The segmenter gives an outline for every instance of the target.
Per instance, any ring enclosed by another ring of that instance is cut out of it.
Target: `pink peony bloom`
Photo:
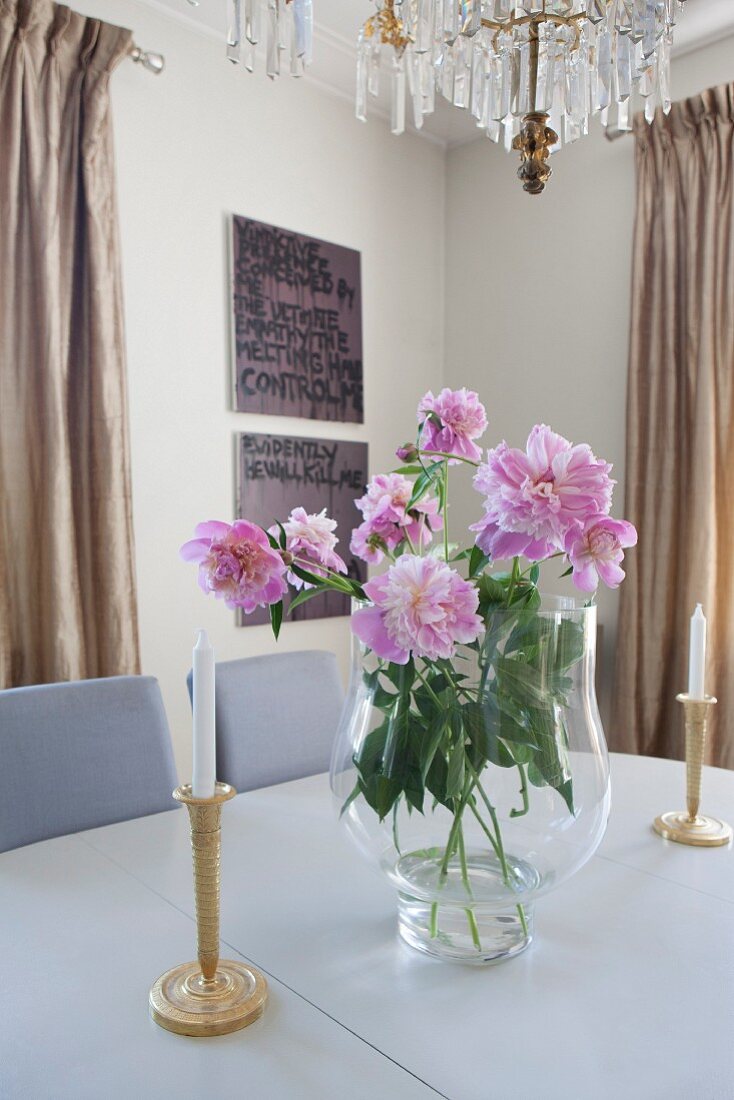
[[[286,568],[280,554],[272,548],[265,532],[259,527],[246,521],[237,521],[231,525],[217,520],[198,524],[195,530],[196,538],[184,544],[179,552],[184,561],[199,562],[199,583],[203,591],[223,599],[229,608],[241,607],[246,613],[278,602],[288,589],[284,578]]]
[[[431,660],[453,657],[455,643],[468,643],[476,639],[483,627],[483,622],[477,613],[478,593],[475,586],[461,577],[455,570],[435,557],[421,557],[406,554],[402,556],[382,575],[368,582],[363,588],[374,605],[354,612],[351,619],[352,630],[377,656],[397,664],[406,664],[411,655]]]
[[[620,566],[624,556],[623,550],[637,544],[637,531],[631,523],[600,514],[590,518],[585,527],[576,526],[566,534],[565,548],[573,569],[573,581],[577,588],[586,592],[595,592],[599,579],[612,588],[617,588],[626,575]]]
[[[490,451],[474,478],[474,486],[485,495],[485,517],[470,529],[477,532],[476,542],[484,552],[497,560],[524,554],[528,559],[538,561],[558,550],[564,550],[566,533],[577,524],[586,525],[590,517],[609,512],[614,482],[610,477],[611,465],[597,459],[587,445],[574,445],[544,425],[536,425],[529,435],[525,452],[502,443]]]
[[[413,483],[403,475],[393,473],[374,477],[367,486],[367,493],[355,502],[356,506],[363,514],[364,522],[354,530],[350,544],[352,554],[371,564],[378,564],[383,560],[385,550],[392,552],[404,539],[409,538],[415,548],[424,547],[431,541],[433,532],[442,528],[443,521],[438,511],[438,500],[433,497],[425,497],[407,512],[407,506],[413,491]]]
[[[339,539],[334,534],[337,525],[335,520],[327,517],[325,508],[319,514],[308,514],[301,506],[292,510],[288,519],[283,525],[286,535],[286,549],[299,559],[299,564],[309,571],[321,577],[326,575],[326,570],[342,573],[347,573],[347,566],[334,549]],[[314,587],[289,571],[288,580],[295,588]],[[276,527],[270,528],[270,533],[277,539],[280,530]]]
[[[481,460],[481,450],[473,441],[481,436],[487,427],[486,411],[477,394],[464,388],[453,391],[445,387],[436,397],[429,390],[419,403],[417,415],[422,426],[420,444],[422,450],[428,452],[438,452],[477,462]],[[426,418],[427,413],[433,413],[441,421],[441,427],[431,418]]]

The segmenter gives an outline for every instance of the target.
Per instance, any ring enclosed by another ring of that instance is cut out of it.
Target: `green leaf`
[[[540,573],[540,568],[538,564],[532,566],[529,575],[530,583],[534,585],[538,584]]]
[[[570,619],[563,618],[560,623],[556,634],[555,667],[559,670],[567,670],[577,663],[583,656],[585,646],[584,629],[583,625]]]
[[[289,615],[297,607],[311,599],[324,594],[325,589],[319,588],[304,588],[294,596],[289,605]]]
[[[408,662],[404,665],[389,663],[383,671],[385,676],[401,691],[405,693],[409,692],[415,678],[415,667],[413,659],[411,657]]]
[[[287,537],[285,529],[283,525],[280,521],[276,521],[277,526],[279,530],[280,538],[280,549],[287,549]]]
[[[431,793],[437,802],[451,809],[451,804],[447,794],[447,785],[448,771],[446,761],[441,753],[436,752],[426,777],[425,782],[426,789]]]
[[[438,483],[436,479],[436,473],[442,468],[442,462],[438,461],[430,464],[415,481],[413,491],[406,507],[406,511],[410,511],[427,493],[435,483],[438,488]]]
[[[405,788],[405,796],[408,804],[417,810],[422,813],[423,811],[424,795],[424,791],[422,787],[411,787],[413,786]]]
[[[479,578],[477,585],[479,596],[479,612],[485,620],[489,612],[505,606],[507,597],[507,589],[505,584],[495,576],[485,573]]]
[[[495,663],[498,685],[498,691],[507,693],[520,705],[532,705],[540,707],[546,706],[548,701],[547,681],[545,676],[537,669],[523,660],[511,657],[497,656]]]
[[[272,548],[278,550],[281,548],[278,542],[275,538],[270,532],[266,530],[265,533]]]
[[[444,714],[438,713],[430,725],[422,734],[418,743],[418,760],[422,781],[425,785],[427,776],[446,731],[446,719]]]
[[[276,640],[278,639],[283,617],[283,603],[281,599],[278,603],[270,605],[270,617],[272,629]]]
[[[363,794],[368,803],[375,811],[381,821],[386,818],[402,793],[400,783],[382,775],[371,776],[369,781],[363,785]]]
[[[469,579],[473,578],[482,573],[490,561],[489,556],[484,553],[479,546],[475,545],[470,552],[469,559]]]
[[[341,808],[339,817],[342,817],[352,803],[362,792],[362,788],[359,779],[353,789]]]
[[[383,710],[391,710],[400,696],[397,694],[388,692],[383,687],[378,685],[375,689],[373,697],[373,705]]]
[[[560,578],[563,578],[568,576],[572,574],[573,572],[573,566],[569,566],[564,572],[560,574]]]
[[[302,568],[302,567],[293,563],[290,568],[294,574],[302,580],[308,583],[318,587],[322,590],[335,590],[348,595],[358,595],[357,590],[360,586],[349,580],[345,577],[338,577],[334,576],[322,577]]]
[[[504,648],[505,655],[523,651],[526,661],[535,663],[542,652],[548,645],[555,626],[550,620],[532,612],[521,612],[516,625],[509,636]]]
[[[431,696],[425,687],[420,687],[414,692],[413,699],[416,706],[422,717],[430,722],[437,710],[436,704]]]
[[[535,786],[549,785],[560,793],[573,814],[573,805],[571,777],[568,762],[568,735],[562,714],[555,708],[547,707],[540,709],[534,709],[529,712],[538,747],[533,763],[528,769],[528,777]]]
[[[373,690],[377,685],[380,672],[379,668],[372,671],[364,670],[363,673],[363,680],[366,686],[369,690]]]
[[[463,741],[460,737],[449,751],[447,780],[446,784],[446,795],[450,798],[458,798],[463,792],[465,780],[465,754]]]
[[[382,762],[388,731],[388,721],[383,721],[377,728],[369,733],[354,756],[354,762],[361,779],[366,782],[370,777],[379,772]]]
[[[411,465],[405,465],[397,468],[392,472],[407,476],[413,476],[423,472],[423,468],[420,464]]]

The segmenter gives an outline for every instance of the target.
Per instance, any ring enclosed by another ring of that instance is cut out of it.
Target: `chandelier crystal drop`
[[[658,106],[670,111],[670,60],[674,24],[685,0],[389,0],[373,0],[374,10],[360,30],[357,47],[356,115],[366,121],[369,99],[379,96],[383,82],[388,81],[392,132],[401,135],[408,120],[419,130],[426,116],[434,112],[437,94],[475,118],[477,126],[492,140],[520,153],[519,177],[526,193],[541,194],[551,173],[548,156],[588,133],[590,116],[597,114],[610,130],[631,131],[633,113],[641,108],[650,123]],[[253,69],[255,45],[266,36],[267,74],[274,78],[281,72],[281,58],[292,75],[300,76],[311,59],[313,30],[312,0],[229,0],[228,57]]]
[[[304,68],[312,61],[313,33],[313,0],[227,0],[228,15],[227,58],[235,64],[243,63],[250,73],[254,68],[256,46],[264,41],[266,52],[266,69],[268,77],[275,78],[285,71],[295,77],[303,76]]]
[[[356,114],[364,121],[369,97],[377,95],[382,68],[389,72],[393,133],[404,131],[407,111],[417,129],[435,109],[436,91],[455,107],[469,111],[489,138],[521,153],[519,176],[527,193],[541,194],[550,175],[549,154],[587,134],[590,116],[599,113],[604,124],[621,131],[631,129],[633,108],[638,97],[650,122],[659,104],[667,114],[670,108],[670,58],[674,20],[684,0],[525,0],[519,4],[505,0],[376,0],[377,13],[365,22],[358,41]]]

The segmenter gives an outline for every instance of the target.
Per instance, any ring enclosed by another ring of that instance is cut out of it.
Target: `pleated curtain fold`
[[[126,371],[114,167],[108,86],[111,73],[131,47],[130,33],[44,0],[0,0],[0,687],[137,672],[139,663],[126,399]]]
[[[637,205],[633,255],[632,310],[627,419],[626,514],[639,527],[639,547],[627,555],[628,578],[622,588],[617,652],[616,705],[612,731],[612,748],[661,756],[682,757],[684,745],[683,711],[674,696],[687,688],[688,623],[697,601],[703,604],[708,620],[707,690],[719,700],[714,712],[707,759],[721,766],[734,768],[734,83],[675,104],[667,118],[659,112],[649,127],[640,116],[635,122]]]

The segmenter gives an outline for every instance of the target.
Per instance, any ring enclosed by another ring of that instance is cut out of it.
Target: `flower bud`
[[[419,456],[419,452],[415,444],[408,442],[400,446],[396,451],[396,455],[401,461],[410,463],[416,461]]]

